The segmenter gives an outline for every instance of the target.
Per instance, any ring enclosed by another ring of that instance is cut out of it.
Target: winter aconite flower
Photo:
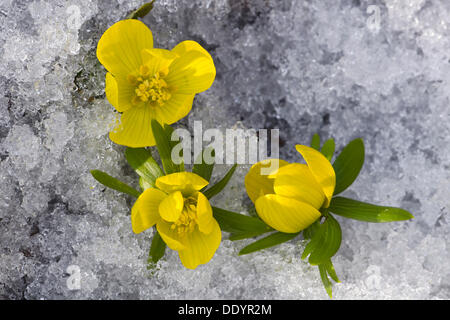
[[[131,219],[133,231],[139,233],[155,225],[161,237],[168,247],[178,252],[181,261],[186,268],[195,269],[198,265],[207,263],[213,256],[221,241],[221,230],[212,213],[212,209],[208,199],[199,191],[209,183],[201,177],[191,172],[179,172],[160,177],[155,182],[156,188],[148,188],[141,194],[132,208]]]
[[[216,70],[210,54],[197,43],[193,41],[183,41],[171,50],[153,48],[153,39],[151,31],[141,21],[134,19],[130,19],[117,22],[105,31],[98,43],[97,52],[98,59],[107,70],[105,85],[105,90],[107,98],[117,111],[122,113],[120,122],[110,134],[111,140],[118,144],[134,147],[154,146],[155,142],[150,125],[152,118],[163,124],[171,124],[186,116],[191,109],[195,94],[207,90],[212,84],[215,78]]]
[[[296,149],[304,158],[307,164],[294,163],[290,164],[285,161],[277,159],[272,159],[259,162],[252,166],[245,178],[245,185],[250,199],[254,202],[256,210],[260,218],[270,226],[279,231],[287,233],[296,233],[308,227],[321,216],[320,209],[328,207],[334,192],[336,178],[334,170],[330,162],[321,153],[310,147],[297,144]],[[261,168],[274,162],[278,162],[278,170],[269,175],[261,175]]]

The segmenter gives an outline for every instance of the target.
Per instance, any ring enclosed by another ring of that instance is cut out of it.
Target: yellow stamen
[[[174,230],[181,236],[183,236],[194,231],[195,227],[197,223],[197,201],[194,197],[190,197],[185,199],[184,206],[183,210],[178,220],[171,225],[169,229]]]
[[[132,99],[132,103],[135,105],[141,102],[150,102],[150,105],[155,106],[162,106],[165,102],[171,98],[171,91],[168,85],[164,79],[163,79],[166,74],[164,71],[160,71],[150,77],[150,68],[143,64],[140,68],[138,76],[128,75],[127,79],[131,85],[136,86],[135,95]]]
[[[145,77],[149,75],[150,71],[150,68],[149,67],[145,65],[141,65],[140,70],[140,74]]]

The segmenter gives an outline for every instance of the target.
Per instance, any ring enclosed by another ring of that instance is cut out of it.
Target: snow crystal
[[[333,288],[335,299],[450,299],[450,230],[449,226],[450,154],[450,42],[449,38],[450,4],[447,0],[425,1],[375,0],[339,0],[330,5],[322,1],[251,1],[159,0],[144,21],[153,31],[155,46],[170,49],[180,41],[191,39],[199,42],[211,53],[217,68],[216,82],[207,92],[197,95],[192,113],[178,125],[193,129],[194,120],[202,120],[204,128],[280,128],[281,156],[290,161],[299,161],[294,144],[308,144],[313,133],[335,138],[338,151],[353,138],[363,137],[366,145],[366,163],[359,178],[345,195],[370,202],[402,207],[412,212],[415,220],[388,224],[371,224],[338,218],[343,230],[343,243],[333,262],[341,282]],[[100,169],[137,187],[137,176],[127,165],[123,154],[124,148],[111,143],[107,134],[117,116],[104,97],[104,70],[95,57],[97,41],[105,30],[144,2],[117,0],[36,0],[30,1],[5,0],[0,3],[0,141],[0,298],[57,299],[115,298],[119,299],[250,298],[328,299],[317,270],[300,259],[304,243],[296,240],[256,254],[239,257],[236,253],[250,241],[223,242],[211,262],[193,271],[183,268],[175,251],[169,251],[153,271],[146,268],[152,230],[136,235],[131,230],[129,214],[133,199],[100,186],[90,175],[89,170]],[[224,193],[212,200],[213,205],[247,213],[251,203],[242,191],[243,179],[249,166],[241,166]],[[80,287],[74,288],[67,284],[76,276],[71,270],[79,270]],[[227,166],[217,166],[215,178],[227,171]]]

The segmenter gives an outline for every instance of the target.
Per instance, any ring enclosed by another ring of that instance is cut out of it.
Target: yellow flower
[[[296,144],[296,149],[304,158],[307,164],[294,163],[290,164],[280,159],[271,159],[259,162],[253,165],[245,177],[245,184],[248,195],[255,205],[256,210],[261,219],[270,226],[279,231],[287,233],[296,233],[308,227],[321,216],[319,209],[328,207],[334,192],[336,176],[331,164],[321,153],[310,147]],[[279,169],[268,175],[261,175],[261,168],[268,166],[273,167],[275,163]]]
[[[199,190],[208,185],[207,181],[201,177],[191,172],[179,172],[157,178],[155,184],[157,188],[146,189],[139,197],[132,208],[131,219],[133,231],[139,233],[155,225],[161,237],[168,247],[178,252],[181,261],[186,268],[195,269],[198,265],[207,263],[213,256],[221,241],[221,230],[212,213],[212,209],[208,200]]]
[[[121,121],[110,134],[110,139],[118,144],[134,147],[142,147],[156,145],[151,129],[151,120],[155,119],[162,124],[171,124],[186,116],[191,109],[195,94],[207,90],[213,83],[216,72],[213,60],[207,51],[194,41],[184,41],[180,43],[171,50],[153,48],[153,39],[151,31],[140,20],[130,19],[117,22],[105,31],[98,43],[97,56],[101,64],[109,71],[106,75],[105,84],[105,91],[107,98],[117,111],[122,113]]]

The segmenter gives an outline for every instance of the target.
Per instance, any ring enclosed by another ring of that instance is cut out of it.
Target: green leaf
[[[308,260],[311,265],[318,265],[326,261],[332,257],[338,250],[341,244],[342,236],[341,228],[339,224],[334,218],[331,214],[327,214],[325,222],[320,225],[317,230],[313,235],[310,242],[307,245],[302,255],[302,259],[305,259],[309,254],[309,260]]]
[[[130,13],[126,18],[127,19],[133,19],[142,18],[146,16],[153,8],[153,3],[154,5],[155,0],[153,0],[153,1],[146,3],[136,10]]]
[[[221,192],[226,186],[234,173],[236,169],[237,165],[236,163],[226,174],[221,180],[211,187],[202,193],[209,199]]]
[[[323,145],[321,151],[322,155],[323,154],[330,162],[332,158],[335,150],[335,144],[334,139],[328,139]]]
[[[362,139],[355,139],[348,144],[342,151],[336,159],[333,165],[336,175],[336,184],[334,192],[334,195],[336,195],[347,189],[356,179],[363,165],[365,152],[364,149],[364,144]]]
[[[322,282],[330,298],[332,298],[332,284],[329,278],[330,277],[336,282],[340,282],[337,276],[333,265],[330,259],[319,265],[318,266]]]
[[[319,227],[320,225],[319,220],[317,220],[307,228],[303,230],[303,235],[304,239],[311,239],[312,237],[315,233]]]
[[[158,150],[165,174],[169,174],[174,173],[179,171],[179,166],[174,163],[171,158],[172,145],[170,140],[170,136],[167,135],[168,131],[163,128],[157,120],[153,119],[151,122],[152,131],[155,138],[156,144]]]
[[[164,174],[160,167],[157,163],[152,156],[150,151],[143,148],[132,148],[128,147],[125,152],[125,156],[127,160],[130,165],[137,173],[140,177],[144,179],[146,183],[152,187],[154,186],[156,179]]]
[[[211,156],[214,158],[215,157],[215,153],[214,149],[210,148],[209,149],[205,149],[201,151],[203,152],[199,155],[199,159],[196,160],[192,170],[192,172],[200,176],[209,182],[211,178],[214,166],[214,161],[212,164],[208,164],[204,162],[204,153],[207,152],[211,152]]]
[[[172,135],[174,131],[174,129],[169,125],[165,124],[164,126],[164,130],[166,134],[166,136],[169,142],[170,147],[170,151],[172,154],[172,149],[178,144],[180,143],[179,140],[172,141]],[[174,163],[175,168],[176,172],[181,172],[185,171],[184,164],[182,160],[180,164],[178,164],[178,165]],[[183,152],[183,150],[181,150],[181,155]]]
[[[245,247],[239,252],[239,255],[243,255],[268,248],[274,246],[275,246],[288,241],[296,237],[300,233],[289,233],[275,232],[268,236],[256,241]]]
[[[327,275],[327,271],[325,266],[321,264],[321,265],[318,266],[320,274],[321,279],[326,291],[330,298],[332,298],[332,285]]]
[[[310,143],[311,147],[319,151],[320,149],[320,138],[319,134],[315,133],[312,138]]]
[[[319,230],[323,228],[321,223],[320,225],[320,219],[318,219],[311,225],[307,228],[303,230],[303,236],[305,240],[310,240],[306,246],[302,254],[301,259],[304,259],[310,255],[315,248],[317,244],[317,240]],[[315,236],[316,240],[312,241]]]
[[[230,233],[229,240],[233,241],[240,240],[257,237],[271,230],[265,230],[261,231],[250,231],[236,232],[231,234]]]
[[[155,228],[150,250],[149,254],[148,263],[156,263],[163,257],[165,253],[166,245],[164,241],[162,239],[156,228]]]
[[[340,280],[338,278],[333,265],[330,258],[329,260],[328,260],[328,261],[322,264],[323,265],[325,266],[327,272],[332,279],[336,282],[340,282]]]
[[[408,220],[414,218],[408,211],[400,208],[384,206],[379,206],[343,197],[336,197],[332,199],[329,209],[332,212],[343,217],[362,221],[378,223]]]
[[[141,177],[139,179],[139,184],[142,191],[144,191],[149,188],[152,188],[153,186],[154,185],[150,183],[146,180]]]
[[[313,238],[313,237],[319,229],[321,225],[317,219],[316,221],[307,228],[303,230],[303,236],[305,240],[309,240]],[[312,252],[315,247],[315,244],[310,241],[305,248],[303,253],[302,254],[301,258],[304,259]]]
[[[263,233],[268,232],[274,230],[266,225],[263,221],[258,218],[248,216],[230,211],[215,207],[212,207],[213,211],[213,215],[219,224],[222,231],[234,233],[252,232],[259,233]]]
[[[106,186],[117,191],[125,193],[134,197],[138,198],[140,194],[140,192],[121,181],[113,177],[112,177],[106,173],[99,170],[92,170],[90,171],[92,175],[97,181]]]

